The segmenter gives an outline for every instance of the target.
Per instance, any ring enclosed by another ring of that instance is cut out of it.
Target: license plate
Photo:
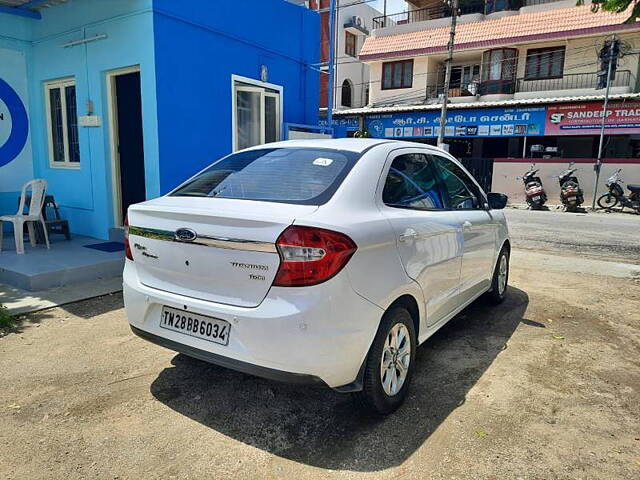
[[[576,200],[576,196],[571,196],[566,199],[571,202],[575,202]]]
[[[541,199],[541,197],[539,196],[533,196],[532,199],[533,201],[537,201]]]
[[[162,310],[160,321],[160,327],[169,330],[223,345],[228,345],[231,325],[226,321],[165,306]]]

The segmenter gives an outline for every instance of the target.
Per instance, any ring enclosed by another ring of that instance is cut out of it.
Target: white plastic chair
[[[47,185],[46,180],[40,179],[35,179],[26,183],[22,188],[18,210],[16,215],[10,215],[0,216],[0,252],[2,249],[2,224],[4,221],[13,223],[16,251],[19,254],[24,254],[24,248],[23,227],[26,222],[32,247],[36,247],[36,238],[34,224],[36,222],[41,222],[47,247],[49,250],[50,246],[46,225],[42,213],[42,209],[44,204]],[[24,210],[28,190],[31,190],[28,213],[24,214]]]

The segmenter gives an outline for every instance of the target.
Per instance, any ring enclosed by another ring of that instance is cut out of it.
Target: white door
[[[419,284],[422,289],[426,303],[427,323],[432,325],[440,321],[454,310],[458,304],[457,298],[461,265],[462,245],[462,236],[456,215],[447,211],[441,183],[437,179],[435,170],[427,156],[418,149],[402,149],[392,153],[387,162],[389,166],[382,194],[382,211],[389,220],[396,234],[398,251],[407,274]]]
[[[446,190],[449,201],[449,206],[457,218],[463,233],[463,254],[460,278],[460,302],[467,302],[489,288],[496,255],[497,236],[499,225],[492,217],[490,212],[486,208],[486,201],[483,193],[477,185],[460,165],[443,156],[431,155]]]

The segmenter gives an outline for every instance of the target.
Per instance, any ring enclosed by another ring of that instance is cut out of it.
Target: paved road
[[[537,211],[505,209],[514,246],[519,249],[546,251],[556,254],[585,256],[635,264],[640,264],[640,215],[614,213],[610,214],[602,213],[577,214],[558,211]]]

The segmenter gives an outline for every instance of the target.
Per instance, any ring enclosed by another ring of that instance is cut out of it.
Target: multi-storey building
[[[361,0],[336,0],[336,27],[334,40],[335,48],[334,69],[333,108],[336,110],[361,107],[369,104],[369,68],[367,64],[359,60],[358,56],[366,38],[373,26],[373,19],[381,17],[381,12]],[[320,109],[325,112],[328,104],[328,86],[327,63],[329,59],[329,8],[330,0],[289,0],[294,3],[306,5],[310,9],[321,11],[321,36],[319,40],[323,75],[320,80]]]
[[[599,88],[599,72],[603,67],[600,52],[612,37],[620,41],[621,53],[610,89],[611,102],[606,121],[605,158],[640,157],[640,95],[638,89],[640,42],[640,22],[624,23],[630,15],[591,11],[591,5],[576,6],[576,0],[461,0],[452,66],[445,140],[453,154],[462,157],[514,158],[569,157],[590,163],[597,156],[604,90]],[[411,0],[408,12],[374,18],[373,32],[365,41],[359,57],[370,66],[370,99],[367,107],[338,112],[338,117],[353,130],[364,127],[372,137],[393,137],[434,144],[437,139],[452,11],[443,2],[432,0]]]

